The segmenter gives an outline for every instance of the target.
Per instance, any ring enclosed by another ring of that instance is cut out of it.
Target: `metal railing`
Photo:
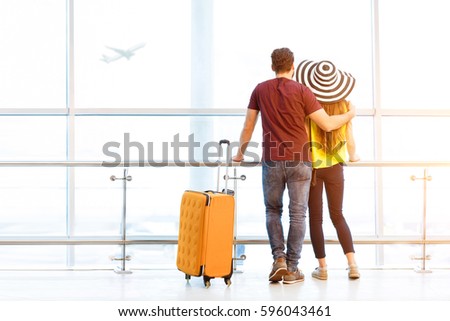
[[[0,161],[0,168],[11,167],[64,167],[68,168],[87,167],[106,167],[123,169],[123,177],[110,176],[111,181],[121,180],[123,184],[123,196],[121,226],[121,238],[107,237],[79,237],[73,236],[67,237],[0,237],[0,245],[118,245],[122,247],[121,257],[116,259],[121,263],[115,271],[119,273],[130,273],[126,266],[126,246],[138,244],[177,244],[177,236],[128,237],[126,233],[127,183],[133,179],[128,173],[128,168],[139,167],[217,167],[221,162],[153,162],[139,160],[116,163],[107,163],[100,161]],[[413,258],[422,262],[418,272],[428,272],[426,262],[429,258],[426,252],[426,246],[433,244],[450,244],[450,238],[427,238],[427,183],[433,179],[428,174],[428,169],[434,167],[450,167],[450,162],[428,162],[412,161],[408,162],[394,161],[377,162],[373,161],[362,161],[347,164],[348,167],[369,167],[373,168],[392,167],[418,167],[424,169],[424,177],[411,176],[412,181],[423,180],[423,201],[422,232],[420,237],[414,236],[389,237],[383,236],[353,237],[354,244],[367,244],[371,245],[390,244],[411,244],[422,245],[422,256]],[[268,237],[248,237],[240,235],[235,237],[234,244],[236,254],[236,246],[240,244],[268,244]],[[234,163],[227,164],[234,168],[234,176],[229,178],[234,179],[234,188],[237,193],[237,180],[245,180],[245,175],[237,176],[236,168],[241,168],[261,166],[259,162],[248,162]],[[326,244],[339,244],[338,239],[326,239]],[[310,240],[306,239],[304,243],[309,244]]]

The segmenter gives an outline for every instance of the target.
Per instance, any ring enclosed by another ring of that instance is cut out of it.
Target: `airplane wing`
[[[122,49],[115,48],[107,46],[104,46],[107,48],[114,51],[120,55],[125,56],[127,53],[127,51]]]
[[[130,52],[132,52],[144,47],[147,44],[145,43],[141,43],[139,44],[138,44],[129,48],[127,51]]]
[[[119,59],[123,57],[124,56],[118,55],[112,57],[104,55],[103,54],[101,59],[100,57],[100,60],[106,62],[106,63],[110,63],[111,62]]]

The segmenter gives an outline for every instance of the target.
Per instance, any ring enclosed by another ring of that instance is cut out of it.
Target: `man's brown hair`
[[[286,48],[278,48],[280,49],[275,49],[272,53],[271,57],[272,59],[272,69],[275,73],[279,73],[286,72],[290,71],[294,62],[294,55],[292,51],[290,49]]]

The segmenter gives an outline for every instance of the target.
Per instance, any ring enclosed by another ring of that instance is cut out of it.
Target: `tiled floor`
[[[222,279],[213,279],[209,288],[204,287],[202,278],[192,278],[188,284],[184,278],[184,274],[174,269],[169,270],[134,270],[131,274],[121,275],[110,270],[96,271],[0,271],[0,300],[16,301],[21,300],[90,300],[134,301],[147,300],[182,301],[250,301],[254,300],[263,301],[293,300],[310,301],[343,301],[347,300],[380,301],[401,300],[422,301],[427,300],[450,301],[450,270],[437,270],[430,273],[418,273],[411,270],[361,270],[362,277],[358,280],[349,280],[344,269],[329,270],[329,280],[322,281],[311,278],[310,271],[304,271],[306,276],[304,282],[291,285],[286,285],[279,283],[268,283],[267,278],[267,271],[249,269],[241,273],[235,273],[232,278],[232,285],[227,287]]]

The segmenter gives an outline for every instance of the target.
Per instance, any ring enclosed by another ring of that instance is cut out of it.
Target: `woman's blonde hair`
[[[342,132],[339,128],[330,132],[326,132],[317,126],[317,134],[315,143],[318,143],[321,148],[328,154],[332,154],[332,153],[340,148],[342,144],[344,144],[346,140],[345,132]],[[343,100],[338,102],[329,104],[321,104],[327,114],[331,116],[336,115],[342,114],[348,111],[348,107],[349,101]]]

